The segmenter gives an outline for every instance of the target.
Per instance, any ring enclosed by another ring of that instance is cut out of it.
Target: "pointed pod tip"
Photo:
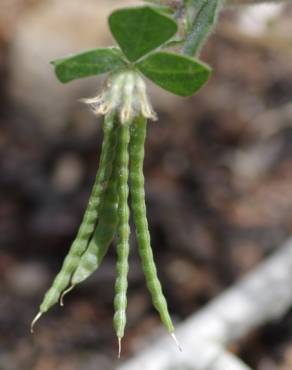
[[[172,337],[179,351],[182,352],[182,348],[175,334],[173,333],[171,333],[171,337]]]
[[[118,337],[118,359],[122,358],[121,357],[122,345],[122,338],[120,337]]]
[[[70,287],[63,292],[60,298],[60,306],[63,307],[64,305],[64,299],[65,295],[66,295],[74,289],[74,285],[71,285]]]
[[[39,312],[35,317],[32,322],[30,327],[30,331],[32,335],[34,333],[34,329],[35,325],[37,322],[41,317],[43,313],[41,312]]]

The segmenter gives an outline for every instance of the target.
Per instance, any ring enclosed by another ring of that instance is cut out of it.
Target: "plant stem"
[[[202,46],[214,28],[217,21],[219,11],[221,7],[222,0],[202,0],[198,1],[194,0],[185,0],[185,6],[187,18],[187,35],[185,43],[182,50],[183,54],[191,56],[196,56],[199,52]]]

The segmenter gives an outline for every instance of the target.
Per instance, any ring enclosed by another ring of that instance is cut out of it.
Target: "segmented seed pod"
[[[134,221],[136,228],[136,233],[140,255],[145,276],[147,286],[151,294],[154,307],[156,308],[160,315],[161,320],[171,334],[174,332],[174,328],[171,318],[169,314],[166,300],[163,294],[160,282],[157,273],[155,262],[154,262],[146,213],[144,182],[143,166],[144,158],[144,147],[146,135],[146,129],[147,123],[145,117],[140,117],[131,125],[130,154],[130,189],[132,202],[131,206],[133,214]]]
[[[100,207],[98,224],[97,225],[92,238],[87,249],[82,256],[80,260],[77,268],[72,277],[71,282],[72,286],[75,286],[83,281],[98,269],[114,237],[116,231],[118,219],[117,215],[118,203],[117,185],[119,174],[119,167],[117,155],[115,154],[112,173]],[[114,130],[118,130],[116,126]]]
[[[118,235],[117,254],[118,258],[116,267],[117,275],[115,286],[115,295],[114,304],[115,312],[113,321],[115,330],[119,341],[119,358],[121,353],[121,341],[124,336],[126,321],[127,295],[128,282],[127,278],[129,267],[128,259],[129,255],[129,238],[130,234],[129,217],[128,197],[129,193],[128,181],[129,171],[129,158],[128,147],[130,139],[130,133],[129,124],[126,123],[121,125],[119,133],[119,144],[117,153],[119,165],[118,192],[119,201],[118,212]]]
[[[81,224],[76,237],[64,261],[61,269],[55,278],[51,287],[46,294],[43,301],[40,306],[40,311],[36,318],[39,318],[43,312],[44,313],[48,311],[53,305],[57,303],[64,289],[66,289],[70,282],[72,275],[76,269],[82,255],[88,246],[89,241],[94,231],[98,216],[98,208],[99,208],[102,196],[107,186],[112,170],[112,164],[117,138],[116,132],[114,129],[114,118],[112,114],[105,117],[103,125],[104,137],[99,168],[91,195]]]

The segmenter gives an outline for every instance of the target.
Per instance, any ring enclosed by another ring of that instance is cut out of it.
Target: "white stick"
[[[222,347],[231,342],[242,338],[251,330],[268,321],[281,317],[292,304],[292,239],[289,239],[278,251],[236,284],[211,302],[204,308],[193,315],[178,327],[176,331],[179,340],[182,346],[183,352],[179,352],[173,347],[169,338],[163,338],[152,344],[152,346],[116,369],[121,370],[135,370],[140,368],[144,370],[164,370],[173,369],[182,364],[187,363],[189,368],[191,358],[193,364],[192,369],[201,370],[244,370],[249,369],[238,360],[236,361],[232,355],[222,351]],[[229,369],[219,361],[228,361],[229,355]],[[220,349],[224,356],[219,360]]]
[[[193,351],[192,353],[188,352],[184,357],[182,362],[179,368],[184,368],[190,370],[198,370],[202,369],[215,370],[251,370],[250,368],[234,355],[227,351],[222,347],[216,344],[209,342],[200,341],[196,343],[196,352]],[[199,353],[199,361],[196,354]],[[175,369],[176,365],[172,368]]]

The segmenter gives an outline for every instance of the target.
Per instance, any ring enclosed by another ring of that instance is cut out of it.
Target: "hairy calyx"
[[[82,99],[82,102],[89,104],[95,115],[106,115],[110,113],[113,113],[118,116],[122,124],[133,121],[137,117],[141,115],[145,117],[146,119],[157,120],[157,116],[152,107],[147,94],[146,85],[141,75],[137,71],[131,70],[124,70],[112,74],[108,79],[106,85],[101,94],[91,98]]]

